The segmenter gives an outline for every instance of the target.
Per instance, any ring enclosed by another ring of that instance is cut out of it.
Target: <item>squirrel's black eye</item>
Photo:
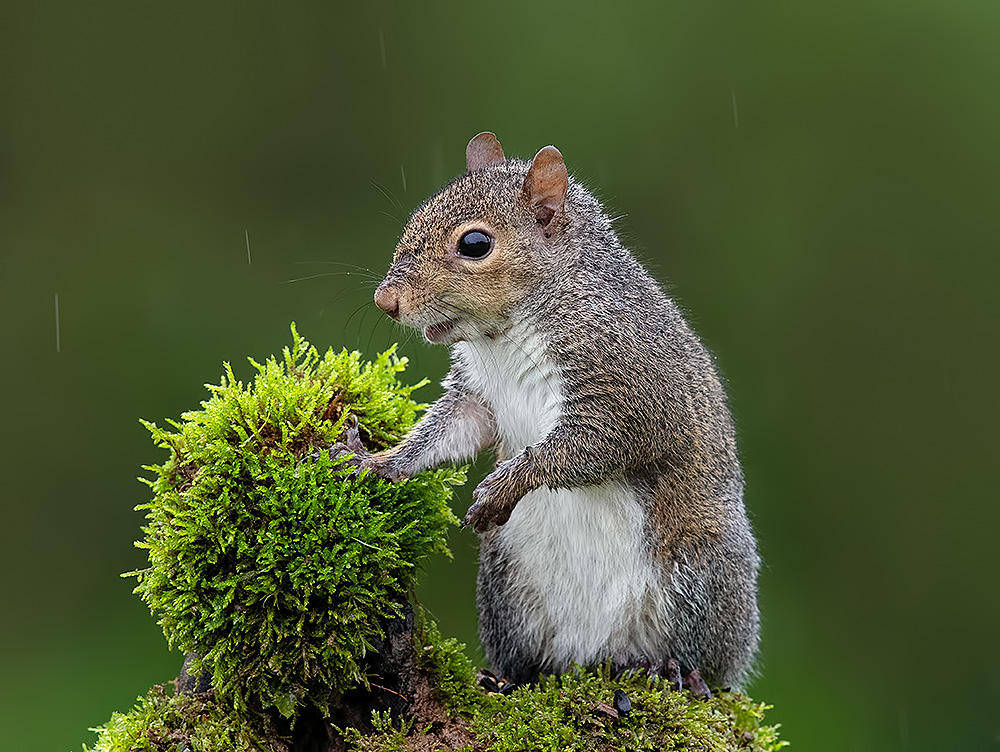
[[[488,255],[492,249],[493,243],[493,239],[487,234],[481,231],[473,230],[464,234],[459,241],[458,246],[459,254],[464,257],[476,259],[481,259]]]

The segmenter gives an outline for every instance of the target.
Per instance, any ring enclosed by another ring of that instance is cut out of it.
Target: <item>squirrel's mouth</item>
[[[457,327],[457,322],[453,320],[445,320],[445,321],[426,326],[423,331],[424,337],[429,343],[438,344],[457,341],[458,338],[451,337]]]

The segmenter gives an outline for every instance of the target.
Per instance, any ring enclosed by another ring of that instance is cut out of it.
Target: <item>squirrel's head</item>
[[[414,210],[399,240],[391,267],[375,294],[375,303],[391,317],[408,326],[422,330],[428,342],[449,344],[460,340],[497,336],[509,328],[519,307],[537,286],[546,268],[554,264],[553,250],[562,244],[566,223],[566,201],[569,179],[561,153],[551,145],[540,150],[531,163],[506,158],[494,134],[487,132],[476,135],[466,148],[467,171]]]

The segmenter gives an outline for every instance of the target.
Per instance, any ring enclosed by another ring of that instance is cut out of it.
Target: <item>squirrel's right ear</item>
[[[538,222],[544,226],[548,225],[556,214],[563,212],[568,186],[568,173],[562,156],[558,149],[551,145],[543,148],[536,154],[525,178],[522,191],[533,211]]]
[[[466,150],[467,170],[471,172],[506,159],[500,143],[492,132],[482,132],[473,137],[468,144]]]

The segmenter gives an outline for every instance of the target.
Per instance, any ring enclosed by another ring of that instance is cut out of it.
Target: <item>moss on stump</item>
[[[764,707],[739,694],[721,693],[707,701],[640,674],[613,680],[606,670],[583,669],[502,695],[482,692],[463,645],[444,637],[409,601],[420,560],[435,552],[447,553],[446,532],[457,520],[449,508],[452,487],[465,481],[464,470],[442,469],[394,485],[331,459],[325,450],[340,438],[347,422],[356,420],[367,447],[391,447],[407,433],[421,407],[398,377],[407,362],[390,351],[365,364],[357,352],[319,353],[292,328],[292,346],[255,367],[255,380],[244,386],[229,367],[201,407],[162,428],[146,422],[156,444],[170,452],[163,464],[146,467],[154,499],[139,507],[148,515],[140,547],[148,550],[149,567],[136,571],[137,591],[157,618],[170,645],[189,654],[190,671],[201,681],[181,683],[187,692],[155,687],[126,714],[116,713],[98,732],[94,751],[287,752],[358,750],[772,750],[780,748],[776,728],[763,724]],[[614,704],[616,689],[628,696],[631,707],[627,714]]]

